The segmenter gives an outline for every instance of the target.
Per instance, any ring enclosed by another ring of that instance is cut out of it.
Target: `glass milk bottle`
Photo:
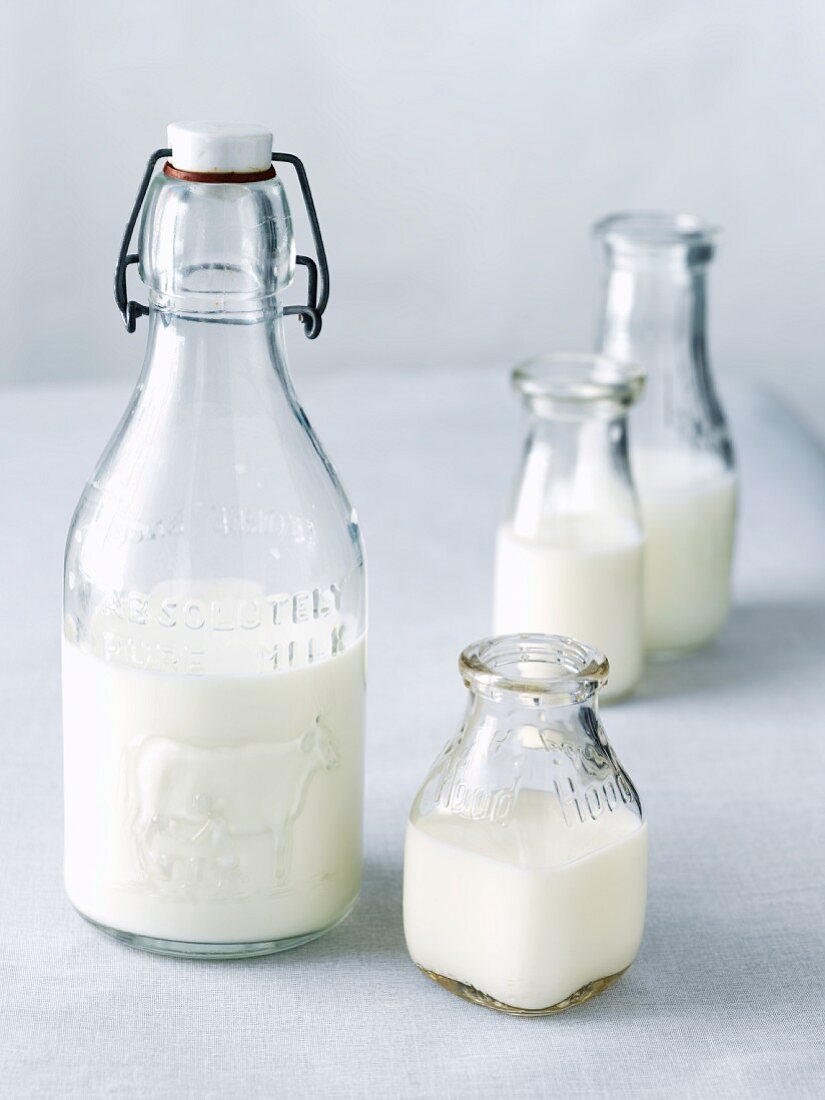
[[[713,383],[706,343],[706,277],[715,250],[716,230],[693,216],[658,213],[614,214],[595,225],[595,235],[603,247],[607,266],[596,347],[605,354],[639,364],[647,375],[647,388],[632,423],[632,460],[647,536],[645,564],[645,646],[653,655],[675,655],[710,643],[725,622],[730,602],[730,579],[737,492],[733,450],[726,420]]]
[[[309,336],[317,335],[326,298],[326,264],[303,166],[294,157],[272,153],[271,135],[261,128],[194,123],[169,126],[170,148],[152,156],[123,243],[115,290],[129,331],[148,312],[147,354],[135,392],[78,505],[69,531],[65,564],[63,671],[65,782],[65,882],[70,901],[84,917],[121,940],[158,952],[187,956],[237,957],[278,951],[316,937],[340,920],[354,903],[360,886],[364,700],[365,583],[363,551],[356,515],[293,390],[284,352],[284,315],[298,314]],[[322,276],[320,298],[315,260],[295,256],[289,205],[272,160],[296,166],[308,207]],[[309,302],[300,308],[282,303],[297,262],[309,270]],[[149,308],[126,301],[126,266],[138,260]],[[129,239],[145,194],[138,253],[128,254]],[[162,172],[150,180],[155,161],[169,157]]]
[[[642,622],[642,569],[644,540],[628,460],[627,413],[642,388],[643,377],[637,369],[594,355],[554,355],[532,360],[514,370],[513,379],[528,412],[528,433],[510,512],[497,534],[493,630],[497,633],[537,632],[570,635],[600,648],[610,660],[611,675],[605,698],[614,699],[632,692],[641,674],[643,663]]]
[[[535,1015],[558,1011],[586,1000],[610,986],[635,960],[642,937],[646,907],[647,827],[638,794],[607,741],[598,711],[598,694],[609,669],[602,654],[571,639],[537,634],[495,637],[470,646],[461,654],[460,671],[470,694],[462,727],[437,759],[413,803],[407,827],[403,893],[404,927],[409,954],[422,971],[449,990],[474,1002],[514,1014]]]

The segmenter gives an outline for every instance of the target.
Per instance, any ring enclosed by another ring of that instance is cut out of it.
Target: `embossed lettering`
[[[597,780],[582,789],[570,775],[554,779],[554,786],[565,822],[569,825],[586,822],[587,817],[595,821],[607,810],[613,813],[621,796],[622,802],[629,803],[633,801],[632,793],[627,782],[622,774],[618,773],[615,779],[611,776],[602,781]]]
[[[302,591],[294,594],[292,600],[292,621],[297,624],[311,620],[313,612],[313,599],[312,594],[308,591]]]
[[[145,594],[137,592],[131,592],[128,598],[128,621],[136,625],[145,625],[149,620],[149,598]]]
[[[260,626],[262,622],[261,609],[257,600],[250,599],[239,600],[237,607],[238,624],[242,630],[253,630]]]
[[[197,600],[190,600],[185,603],[183,611],[185,626],[193,630],[200,630],[205,626],[206,620],[206,615],[202,602]]]
[[[104,631],[102,635],[103,660],[146,670],[165,670],[197,675],[203,673],[205,654],[199,650],[194,650],[187,646],[176,647],[171,645],[146,642],[141,637],[124,636],[112,631]]]
[[[161,602],[161,606],[158,618],[158,622],[161,627],[171,628],[176,625],[176,615],[177,605],[176,601],[169,599],[165,599]]]
[[[560,781],[557,777],[554,781],[554,786],[566,824],[570,825],[584,822],[585,818],[579,797],[576,785],[571,777],[565,776]]]
[[[603,813],[604,805],[597,784],[590,784],[585,790],[585,801],[589,812],[592,819],[595,820]]]
[[[284,622],[286,611],[290,604],[292,598],[287,594],[278,594],[266,597],[266,602],[270,605],[272,614],[271,620],[273,625],[278,626]]]

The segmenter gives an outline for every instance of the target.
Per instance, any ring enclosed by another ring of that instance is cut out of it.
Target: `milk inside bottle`
[[[730,605],[730,576],[737,505],[737,476],[714,455],[639,448],[633,456],[634,475],[638,486],[647,541],[644,574],[644,635],[648,649],[663,654],[701,646],[710,643],[725,623]]]
[[[694,216],[654,212],[612,215],[596,225],[595,233],[603,248],[607,263],[597,345],[605,354],[635,362],[647,372],[645,395],[631,415],[632,466],[641,503],[647,541],[644,567],[645,647],[653,656],[671,656],[705,645],[717,635],[728,616],[738,481],[731,438],[710,367],[706,328],[707,273],[716,248],[717,230]]]
[[[510,512],[497,535],[494,600],[494,632],[548,632],[583,639],[607,653],[612,673],[603,697],[616,698],[632,692],[641,674],[643,661],[642,587],[644,540],[627,454],[626,413],[641,389],[642,377],[636,369],[595,356],[546,356],[515,369],[513,382],[524,398],[529,418],[528,437]]]
[[[450,991],[481,1004],[515,1014],[537,1014],[561,1010],[602,992],[631,965],[640,948],[646,906],[647,828],[635,789],[608,746],[596,710],[596,693],[607,671],[602,655],[567,639],[535,634],[490,639],[465,650],[461,667],[471,692],[467,714],[458,735],[439,758],[413,804],[407,828],[404,873],[404,929],[409,953],[419,968]]]
[[[579,838],[534,851],[517,841],[520,835],[543,831],[557,809],[557,797],[526,792],[517,800],[511,833],[486,822],[479,825],[455,818],[408,825],[405,849],[405,923],[409,953],[423,970],[478,989],[495,1002],[532,1012],[555,1006],[598,992],[627,969],[638,953],[644,923],[647,859],[647,826],[620,808]],[[561,943],[569,944],[569,950],[559,951]]]
[[[64,588],[63,677],[65,788],[65,874],[68,897],[83,916],[124,941],[158,952],[188,956],[234,957],[280,950],[319,935],[343,917],[357,898],[361,875],[365,620],[364,559],[357,518],[291,386],[284,356],[282,291],[291,282],[296,261],[285,191],[272,166],[272,135],[256,127],[190,123],[171,126],[166,167],[148,185],[139,238],[140,273],[150,298],[148,310],[118,295],[129,330],[148,311],[148,348],[143,372],[128,409],[81,498],[68,536]],[[325,260],[312,208],[321,277],[298,312],[308,336],[317,336],[326,299]]]

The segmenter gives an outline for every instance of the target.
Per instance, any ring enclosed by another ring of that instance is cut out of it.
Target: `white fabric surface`
[[[420,976],[404,952],[400,907],[402,837],[408,803],[435,755],[459,722],[464,697],[455,664],[461,646],[487,632],[494,528],[503,507],[520,446],[517,410],[502,371],[458,371],[301,373],[297,387],[360,512],[370,563],[371,617],[365,884],[360,905],[344,925],[315,944],[269,959],[219,964],[160,959],[128,949],[97,933],[72,912],[62,892],[59,636],[62,543],[74,503],[127,397],[122,386],[7,390],[0,395],[0,466],[2,472],[0,688],[3,706],[0,796],[4,866],[0,881],[0,1093],[9,1097],[537,1097],[821,1097],[825,1092],[823,1069],[825,709],[825,457],[790,414],[762,394],[739,390],[729,398],[744,484],[733,616],[717,646],[680,663],[651,669],[637,698],[604,711],[608,733],[640,790],[651,824],[649,921],[640,959],[620,983],[593,1003],[553,1018],[514,1020],[462,1002]]]

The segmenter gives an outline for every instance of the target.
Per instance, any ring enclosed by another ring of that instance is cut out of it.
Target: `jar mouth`
[[[661,211],[629,211],[611,214],[597,221],[593,227],[593,235],[606,245],[619,250],[658,252],[686,247],[694,253],[695,258],[711,258],[720,231],[719,227],[695,215],[685,213]]]
[[[627,407],[637,400],[644,386],[645,374],[641,368],[603,355],[586,353],[557,353],[532,358],[516,366],[512,373],[513,386],[528,400],[542,399],[562,404],[579,405],[602,401],[607,401]]]
[[[459,669],[466,685],[485,694],[498,696],[507,692],[533,697],[542,701],[571,702],[582,701],[606,684],[609,670],[608,660],[598,649],[566,636],[535,633],[522,633],[485,638],[463,649],[459,661]]]

